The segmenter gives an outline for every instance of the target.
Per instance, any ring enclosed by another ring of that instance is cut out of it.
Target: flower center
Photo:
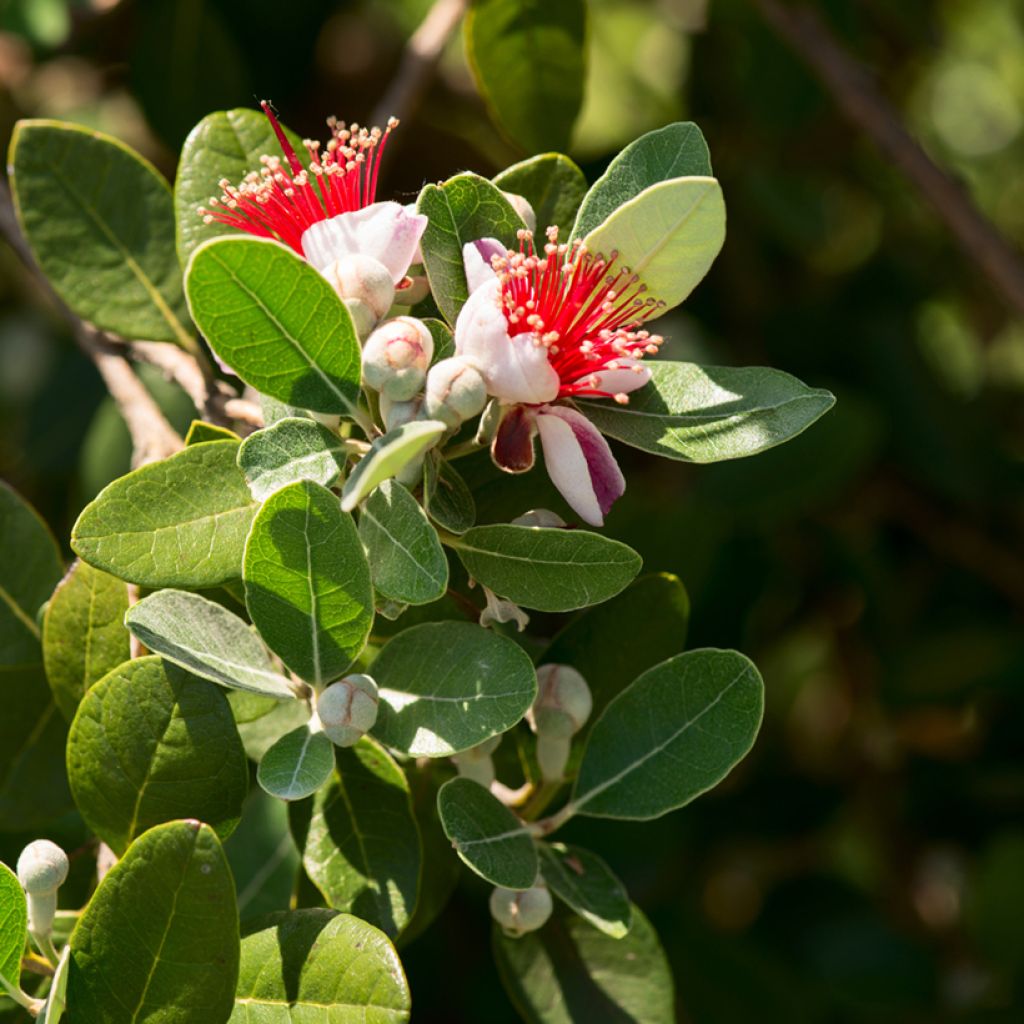
[[[363,209],[375,201],[380,162],[389,133],[400,123],[392,117],[383,131],[379,128],[365,129],[354,123],[350,127],[332,117],[327,120],[332,135],[321,155],[321,142],[307,139],[303,142],[308,154],[308,162],[304,165],[285,135],[268,103],[264,101],[260,104],[273,129],[286,161],[277,156],[260,156],[261,170],[251,172],[235,187],[226,178],[218,182],[222,196],[210,199],[208,207],[197,209],[206,224],[218,222],[260,237],[274,238],[288,245],[302,256],[301,237],[311,225],[341,214]]]
[[[608,258],[588,252],[579,240],[569,244],[557,243],[558,227],[549,227],[543,252],[537,253],[531,232],[519,231],[520,249],[491,259],[501,285],[501,305],[511,336],[532,332],[535,344],[547,347],[549,360],[561,379],[560,395],[613,397],[623,403],[627,395],[605,389],[598,371],[637,369],[632,361],[657,352],[664,339],[642,328],[645,320],[660,313],[665,303],[643,296],[646,288],[628,268],[616,267],[617,253]]]

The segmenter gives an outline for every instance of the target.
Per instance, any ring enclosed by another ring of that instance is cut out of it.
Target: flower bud
[[[455,356],[440,361],[430,368],[427,377],[424,404],[424,410],[427,418],[440,420],[453,429],[482,411],[487,400],[486,385],[483,378],[477,369],[462,357]]]
[[[452,756],[452,760],[458,770],[460,776],[465,777],[477,782],[484,787],[489,787],[495,778],[495,770],[492,755],[500,743],[501,735],[493,737],[474,747]]]
[[[352,746],[376,723],[378,709],[378,689],[372,678],[361,674],[352,674],[328,686],[317,698],[316,711],[324,732],[332,742],[341,747]]]
[[[395,302],[396,304],[410,307],[425,299],[430,292],[429,280],[424,273],[406,276],[396,287]]]
[[[422,401],[419,397],[408,401],[394,401],[384,393],[380,393],[380,412],[386,431],[390,431],[416,419],[422,406]]]
[[[544,883],[540,882],[524,892],[497,887],[492,893],[490,899],[490,908],[492,916],[502,928],[507,936],[516,937],[541,928],[551,916],[553,909],[553,902],[549,891]]]
[[[423,384],[434,350],[433,339],[427,327],[417,318],[401,316],[387,322],[373,332],[365,342],[362,358],[362,373],[365,384],[398,402],[410,400],[417,394]]]
[[[570,666],[565,665],[547,664],[537,668],[538,695],[526,716],[535,733],[568,738],[580,730],[592,712],[592,697],[587,683],[580,673]]]
[[[66,853],[54,843],[48,840],[38,840],[31,843],[22,851],[17,863],[17,876],[27,895],[28,929],[34,935],[49,935],[57,906],[57,891],[67,878],[69,863]]]
[[[389,272],[385,266],[373,257],[357,253],[353,253],[342,257],[329,265],[322,273],[346,303],[360,338],[365,338],[373,328],[386,314],[394,301],[395,289]]]

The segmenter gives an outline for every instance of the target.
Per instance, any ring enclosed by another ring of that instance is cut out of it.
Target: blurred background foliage
[[[681,313],[663,321],[670,359],[777,366],[838,395],[836,410],[793,443],[752,460],[704,468],[675,465],[620,449],[630,488],[610,518],[608,530],[642,552],[648,569],[677,572],[693,600],[689,646],[737,646],[763,668],[769,698],[765,727],[753,753],[723,786],[688,809],[647,825],[580,822],[566,836],[601,851],[660,930],[677,978],[680,1019],[701,1024],[733,1022],[1021,1021],[1024,1010],[1024,439],[1024,330],[909,185],[856,130],[746,0],[591,0],[586,98],[570,150],[592,181],[615,150],[646,130],[683,117],[699,122],[729,206],[730,234],[719,262]],[[326,114],[364,120],[375,107],[430,0],[76,0],[0,0],[0,134],[5,145],[17,117],[58,117],[98,127],[137,147],[172,178],[181,140],[204,113],[269,97],[296,130],[317,137]],[[1024,4],[1020,0],[832,0],[817,5],[849,51],[870,67],[930,155],[964,181],[981,210],[1017,245],[1024,241]],[[63,539],[82,504],[128,467],[130,441],[98,378],[9,251],[0,248],[0,473],[40,509]],[[489,121],[456,36],[420,105],[394,138],[381,195],[412,199],[421,185],[468,167],[490,175],[523,156]],[[512,1008],[495,1007],[484,886],[467,876],[441,923],[404,951],[420,1021],[512,1021]],[[550,499],[538,472],[528,479],[490,480],[482,505],[513,514]],[[147,381],[177,427],[186,428],[192,407],[176,388],[151,375]],[[17,853],[19,837],[3,837],[0,854]]]

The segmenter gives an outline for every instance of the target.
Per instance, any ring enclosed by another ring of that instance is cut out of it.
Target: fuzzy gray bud
[[[490,908],[492,916],[508,936],[517,937],[540,928],[547,922],[553,910],[553,902],[549,891],[542,882],[522,892],[498,887],[492,893],[490,899]]]
[[[346,747],[354,745],[376,722],[378,710],[378,689],[372,678],[361,674],[352,674],[326,687],[316,700],[316,712],[325,734],[337,746]]]
[[[353,253],[336,260],[325,269],[323,274],[346,304],[360,338],[365,338],[373,328],[387,313],[395,299],[395,289],[389,272],[385,266],[374,258],[363,254]]]
[[[67,878],[69,867],[69,860],[64,850],[50,840],[37,840],[25,847],[17,861],[17,876],[27,895],[28,929],[34,936],[49,935],[57,907],[57,891]]]
[[[456,356],[440,361],[430,368],[427,377],[423,411],[428,418],[440,420],[453,429],[482,411],[487,400],[486,385],[482,376],[474,366],[462,357]]]
[[[433,338],[428,328],[418,318],[401,316],[391,320],[374,330],[365,342],[362,358],[362,375],[366,385],[399,402],[411,400],[422,387],[434,350]]]

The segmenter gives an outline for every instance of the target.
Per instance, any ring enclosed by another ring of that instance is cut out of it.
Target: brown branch
[[[869,137],[935,209],[967,257],[975,262],[1016,313],[1024,314],[1024,258],[980,212],[964,189],[932,160],[904,126],[899,115],[864,68],[846,52],[816,12],[805,6],[790,6],[781,0],[750,0],[770,26],[811,69],[846,116]]]
[[[466,9],[468,0],[436,0],[427,15],[406,43],[398,70],[388,89],[376,107],[370,123],[383,125],[389,117],[406,118],[414,113],[441,57],[448,40],[456,28]]]

